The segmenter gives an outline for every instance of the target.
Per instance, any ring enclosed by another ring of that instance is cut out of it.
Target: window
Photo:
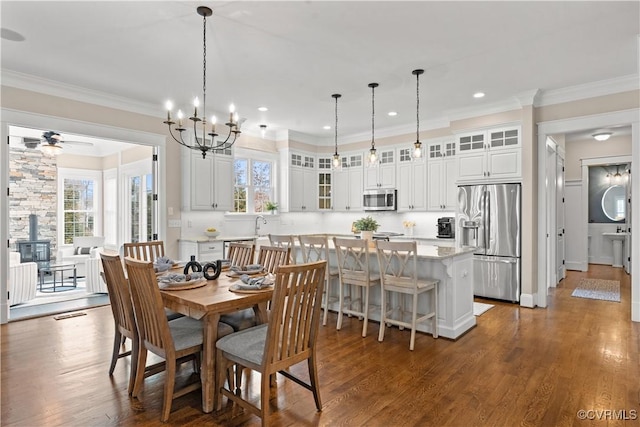
[[[264,206],[267,201],[274,200],[273,187],[273,163],[270,161],[260,160],[249,158],[236,158],[234,161],[234,192],[233,211],[242,213],[265,212]]]
[[[123,193],[125,199],[123,204],[125,213],[123,226],[124,234],[124,241],[133,242],[142,242],[154,240],[153,231],[153,178],[151,160],[149,159],[122,165],[121,171],[123,178],[123,184],[125,187]]]
[[[102,175],[101,171],[59,168],[58,190],[59,198],[58,204],[59,208],[59,241],[63,244],[72,244],[74,236],[93,236],[102,234],[102,218],[100,202],[102,186],[101,187]]]

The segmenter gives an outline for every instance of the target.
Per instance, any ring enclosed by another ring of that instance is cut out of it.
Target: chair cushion
[[[179,350],[203,344],[203,322],[186,316],[184,316],[170,321],[169,325],[174,342],[175,349]],[[227,336],[233,333],[233,328],[223,322],[219,322],[218,327],[218,338]]]
[[[256,317],[254,311],[250,308],[231,313],[221,315],[220,320],[225,323],[233,327],[234,331],[239,331],[253,327],[257,325]]]
[[[238,356],[243,359],[258,365],[262,363],[267,331],[267,324],[263,324],[231,334],[220,339],[216,342],[216,347],[224,352]]]

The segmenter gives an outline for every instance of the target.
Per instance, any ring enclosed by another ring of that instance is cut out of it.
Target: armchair
[[[101,272],[104,272],[100,254],[109,251],[105,251],[100,246],[99,248],[95,248],[90,251],[90,258],[85,261],[86,285],[86,289],[87,293],[108,293],[108,288],[104,280],[101,276]]]
[[[91,253],[92,249],[100,248],[101,251],[104,246],[105,238],[100,236],[78,236],[73,238],[73,245],[71,246],[61,247],[57,253],[56,262],[61,263],[76,263],[76,275],[79,277],[86,277],[87,274],[85,262],[91,258],[92,258]],[[99,255],[95,255],[96,259],[100,260]]]
[[[10,252],[9,269],[9,305],[11,306],[29,301],[35,297],[38,277],[37,263],[31,262],[20,263],[20,252]]]

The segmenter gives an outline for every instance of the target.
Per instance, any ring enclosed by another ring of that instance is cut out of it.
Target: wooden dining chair
[[[268,323],[228,335],[217,341],[216,370],[216,389],[218,393],[217,408],[221,409],[223,395],[233,402],[239,404],[261,418],[263,427],[269,424],[270,376],[279,372],[283,376],[312,391],[318,412],[322,409],[316,364],[316,343],[319,325],[323,288],[325,277],[326,261],[280,266],[277,272],[271,304],[271,314]],[[228,390],[224,385],[228,370],[234,363],[261,373],[260,408],[255,406],[242,398],[242,392],[235,393],[231,384]],[[284,369],[306,360],[308,366],[310,382],[308,384]]]
[[[372,286],[376,286],[380,284],[380,280],[379,275],[371,273],[370,266],[370,261],[369,244],[368,240],[359,239],[339,238],[334,237],[333,239],[338,261],[339,279],[340,279],[339,298],[337,329],[341,329],[343,318],[343,314],[360,316],[363,320],[362,336],[366,337],[368,328],[369,302],[370,290]],[[353,298],[354,293],[350,288],[355,287],[359,290],[359,298]],[[349,298],[345,298],[346,287],[349,287]],[[354,308],[355,304],[359,305],[359,310]]]
[[[230,242],[228,250],[228,258],[232,266],[243,266],[253,264],[254,262],[255,244],[248,244],[236,242]]]
[[[289,264],[293,264],[296,263],[295,244],[295,235],[284,235],[268,234],[269,241],[271,246],[290,248],[290,259]]]
[[[438,338],[437,326],[438,286],[439,281],[434,279],[418,279],[417,252],[417,241],[400,242],[376,241],[376,248],[382,287],[381,294],[381,317],[378,341],[382,342],[384,338],[385,325],[389,324],[411,328],[410,350],[414,350],[416,324],[430,319],[432,336]],[[427,313],[421,314],[417,312],[418,296],[429,291],[431,310]],[[387,304],[387,292],[394,292],[400,294],[399,302],[395,308],[391,304]],[[410,314],[410,322],[406,322],[404,295],[410,295],[412,299]],[[391,306],[390,310],[386,306]]]
[[[303,262],[308,263],[323,260],[327,261],[328,267],[326,270],[326,278],[324,290],[324,301],[323,303],[324,313],[322,325],[326,325],[328,316],[328,312],[330,304],[339,301],[339,293],[331,295],[331,287],[332,281],[339,278],[339,272],[337,267],[331,267],[329,261],[329,249],[328,238],[324,235],[301,235],[298,237],[303,258]]]
[[[115,326],[115,332],[112,356],[109,372],[110,377],[113,373],[117,362],[122,357],[131,356],[131,365],[128,389],[128,394],[133,396],[140,350],[146,352],[146,348],[140,348],[139,338],[129,286],[120,256],[116,253],[104,253],[100,254],[103,269],[102,276],[106,284]],[[164,370],[164,362],[144,367],[144,378]],[[131,340],[131,350],[121,351],[127,339]],[[168,320],[174,319],[173,312],[166,314]],[[199,370],[199,360],[195,360],[195,369]],[[168,327],[173,327],[174,323],[170,322]]]
[[[269,273],[275,274],[278,267],[280,266],[289,264],[290,258],[290,248],[270,246],[260,246],[258,257],[258,264],[262,265],[265,270]]]
[[[142,242],[124,243],[124,257],[129,257],[141,260],[154,262],[158,257],[165,256],[164,241],[150,241],[148,242]]]
[[[177,398],[201,387],[201,381],[193,382],[180,389],[175,390],[176,366],[178,362],[191,355],[201,356],[203,345],[203,322],[187,317],[183,317],[169,322],[165,315],[163,302],[152,262],[141,261],[128,257],[125,259],[140,345],[140,349],[144,348],[165,360],[165,379],[163,405],[160,419],[164,422],[168,420],[173,399]],[[146,363],[147,351],[140,351],[136,368],[138,372],[142,371]],[[234,332],[231,327],[221,323],[218,327],[218,338]],[[143,384],[143,376],[137,375],[135,380],[133,396],[137,396]]]

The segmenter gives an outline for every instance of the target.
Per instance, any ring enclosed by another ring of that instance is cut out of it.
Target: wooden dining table
[[[267,289],[248,293],[230,291],[229,287],[235,283],[239,283],[240,279],[224,272],[215,280],[208,280],[205,286],[192,289],[180,290],[160,290],[165,307],[177,312],[196,319],[200,319],[204,322],[203,339],[203,353],[201,370],[202,392],[202,406],[203,412],[208,413],[213,411],[217,390],[214,390],[215,372],[216,344],[220,315],[248,308],[253,308],[260,323],[267,323],[267,303],[271,298],[273,292],[271,287]]]

